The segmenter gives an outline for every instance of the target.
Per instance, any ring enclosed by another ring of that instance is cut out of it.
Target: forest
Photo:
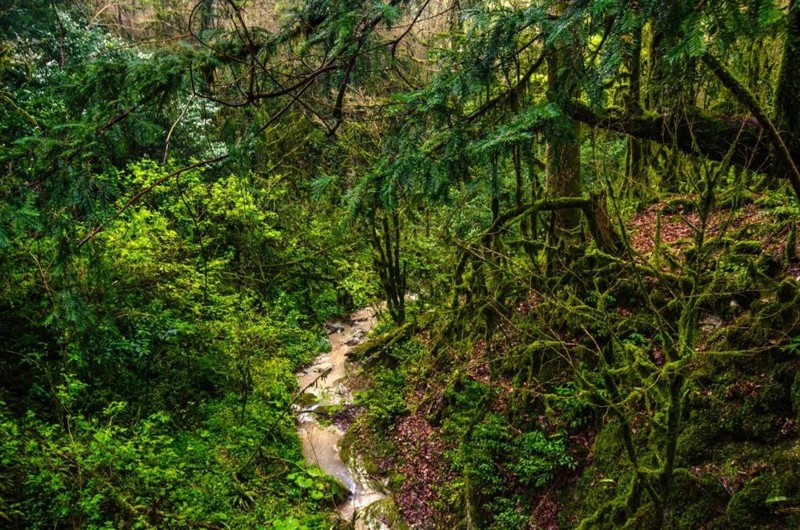
[[[4,0],[0,6],[0,528],[19,529],[539,529],[786,529],[800,526],[800,76],[800,1],[777,0]],[[311,428],[328,440],[326,447],[309,445]]]

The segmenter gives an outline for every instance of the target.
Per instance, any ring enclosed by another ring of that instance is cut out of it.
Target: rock
[[[351,338],[344,343],[349,346],[354,346],[362,343],[366,338],[366,333],[362,328],[357,328],[352,334]]]
[[[325,323],[325,328],[328,334],[342,333],[345,329],[343,325],[339,323],[334,322],[332,323]]]
[[[329,362],[324,362],[319,364],[318,364],[313,367],[313,371],[317,373],[325,373],[323,372],[329,371],[333,369],[333,364]]]
[[[717,329],[723,325],[723,321],[721,317],[717,315],[708,313],[703,315],[700,319],[699,323],[702,329],[706,332],[711,332]]]
[[[743,308],[741,304],[736,300],[735,299],[731,299],[730,304],[731,311],[736,315],[740,314],[742,312]]]

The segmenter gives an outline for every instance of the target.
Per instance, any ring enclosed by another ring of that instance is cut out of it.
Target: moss
[[[626,495],[626,489],[629,494],[632,484],[623,484],[616,487],[606,484],[601,487],[591,487],[585,492],[588,496],[582,498],[582,505],[587,511],[576,528],[583,530],[599,528],[619,528],[628,518],[630,502],[630,495]]]
[[[780,492],[784,495],[791,498],[796,504],[800,502],[800,441],[796,441],[787,448],[780,449],[774,452],[770,460],[771,467],[774,471],[777,484],[780,488]]]
[[[783,271],[783,264],[781,260],[772,255],[767,253],[762,253],[756,261],[757,270],[770,278],[777,278]]]
[[[365,508],[361,516],[365,522],[367,528],[382,528],[387,527],[393,530],[408,530],[408,526],[403,520],[398,508],[391,498],[388,497],[377,501]],[[375,523],[375,527],[374,525],[369,523]]]
[[[742,489],[732,496],[726,508],[727,519],[731,529],[750,529],[769,516],[770,512],[766,502],[769,497],[772,487],[770,483],[762,477],[757,477],[744,485]]]
[[[684,471],[675,474],[672,487],[672,494],[669,501],[670,518],[674,520],[676,528],[703,528],[719,516],[720,512],[724,510],[729,500],[730,496],[716,476],[694,476]]]
[[[340,456],[343,462],[348,463],[350,462],[352,456],[352,452],[351,450],[354,443],[357,439],[356,434],[356,429],[352,427],[347,430],[339,442],[339,448]]]
[[[305,392],[298,397],[296,401],[296,405],[302,408],[306,408],[317,403],[319,398],[313,394],[309,392]]]
[[[797,224],[795,218],[791,217],[789,224],[789,228],[787,236],[787,240],[785,250],[785,259],[790,263],[794,262],[797,257]]]
[[[796,301],[799,293],[800,293],[800,282],[792,278],[785,278],[779,285],[777,291],[777,298],[779,303],[791,303]]]
[[[677,453],[678,463],[681,465],[692,465],[703,461],[711,457],[713,449],[713,443],[716,437],[718,429],[714,427],[714,422],[693,419],[691,423],[685,428],[678,438]]]
[[[597,466],[610,470],[617,469],[619,461],[623,451],[622,442],[621,425],[616,421],[611,421],[600,431],[596,437],[593,448],[594,462]]]
[[[668,214],[686,214],[694,212],[696,209],[696,201],[685,197],[676,197],[666,201],[661,213]]]
[[[583,472],[575,490],[579,503],[571,507],[581,521],[579,528],[617,528],[627,520],[630,511],[638,505],[640,492],[634,488],[634,480],[628,463],[623,454],[619,422],[611,421],[603,427],[596,437],[592,452],[592,464]]]
[[[377,475],[380,471],[377,461],[370,452],[365,451],[359,455],[361,458],[361,463],[364,469],[369,476],[373,476]]]
[[[791,400],[797,423],[800,423],[800,371],[798,371],[794,379],[793,383],[791,387]]]

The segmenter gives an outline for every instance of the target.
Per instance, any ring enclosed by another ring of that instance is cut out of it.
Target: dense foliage
[[[0,526],[15,528],[331,528],[342,487],[302,459],[292,408],[299,394],[294,373],[328,347],[321,323],[382,299],[386,313],[370,341],[354,349],[361,362],[354,411],[359,411],[342,447],[387,485],[408,525],[419,528],[789,528],[800,523],[800,269],[797,252],[800,139],[800,8],[794,0],[455,2],[432,0],[356,1],[127,0],[120,2],[19,0],[0,5]]]

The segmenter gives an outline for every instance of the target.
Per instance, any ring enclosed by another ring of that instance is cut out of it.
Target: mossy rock
[[[677,444],[677,454],[679,465],[693,465],[704,461],[712,456],[714,446],[714,442],[718,432],[718,428],[714,422],[708,421],[704,418],[699,421],[695,419],[688,425],[679,436]]]
[[[388,497],[373,503],[364,509],[359,515],[359,519],[365,522],[366,528],[372,529],[376,529],[388,527],[391,530],[408,530],[408,526],[404,521],[396,505],[392,499]]]
[[[787,528],[797,528],[800,523],[800,513],[797,496],[793,497],[787,489],[782,475],[762,475],[749,482],[737,493],[731,498],[726,511],[728,527],[734,530],[760,528],[780,529]]]
[[[719,517],[720,512],[724,510],[731,497],[716,477],[709,476],[697,477],[684,472],[674,474],[669,505],[672,519],[676,528],[705,528],[715,519]]]
[[[777,291],[777,299],[779,303],[792,303],[797,301],[798,295],[800,292],[800,282],[792,278],[784,278],[779,285]]]
[[[724,420],[730,431],[738,440],[751,440],[763,442],[769,442],[775,439],[779,416],[773,408],[780,406],[774,403],[780,403],[781,389],[774,385],[769,385],[759,390],[758,394],[752,398],[746,397],[736,401],[728,402],[722,413]]]
[[[689,198],[683,197],[677,197],[667,201],[662,209],[662,213],[667,214],[678,214],[682,213],[684,214],[693,213],[697,208],[696,202]]]
[[[352,427],[345,432],[339,442],[339,450],[340,456],[343,462],[348,463],[353,455],[351,450],[353,445],[357,440],[356,429]]]
[[[771,467],[774,471],[777,482],[783,495],[791,498],[796,502],[800,502],[800,441],[795,441],[793,445],[778,450],[774,452],[770,460]]]
[[[610,479],[601,479],[596,475],[589,472],[584,474],[578,488],[578,497],[580,501],[581,520],[576,528],[584,530],[603,528],[621,528],[630,519],[632,504],[637,504],[640,496],[631,494],[632,475],[626,479],[615,482]]]
[[[764,477],[757,477],[744,485],[742,489],[732,496],[726,508],[726,513],[731,529],[749,529],[769,518],[770,510],[766,502],[770,497],[772,486]]]
[[[306,408],[317,403],[319,399],[317,396],[309,392],[305,392],[299,395],[296,401],[296,405],[302,408]]]
[[[775,279],[784,271],[784,265],[781,259],[767,253],[762,253],[758,258],[755,263],[757,270],[769,278]]]
[[[617,528],[627,520],[630,513],[631,488],[633,474],[625,456],[618,422],[612,421],[603,427],[596,437],[592,452],[593,456],[592,464],[583,472],[576,488],[576,499],[580,499],[576,505],[569,506],[582,521],[578,528]]]
[[[796,417],[796,421],[800,424],[800,371],[798,371],[794,379],[791,389],[791,398],[792,404]]]
[[[615,421],[611,421],[603,427],[596,437],[593,448],[593,459],[594,465],[610,471],[619,469],[618,464],[623,452],[623,444],[620,424]]]
[[[740,241],[733,244],[732,251],[738,254],[753,255],[758,255],[762,253],[763,247],[762,243],[758,241],[748,240],[750,241]]]
[[[777,299],[777,293],[775,298],[763,298],[753,304],[752,309],[754,316],[754,325],[759,331],[780,330],[781,335],[791,335],[800,330],[800,300],[796,297],[791,298],[787,301],[782,302]],[[785,286],[784,291],[783,295],[786,296]]]
[[[763,326],[763,321],[755,315],[748,313],[737,319],[735,323],[725,328],[722,333],[728,349],[735,350],[740,350],[762,346],[769,340],[769,330]],[[764,307],[761,302],[756,301],[760,309]]]

